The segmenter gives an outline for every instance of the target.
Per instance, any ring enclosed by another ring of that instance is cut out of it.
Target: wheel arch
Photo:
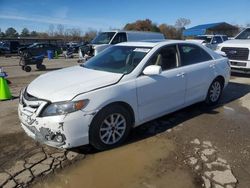
[[[219,75],[212,81],[216,80],[220,80],[223,85],[224,88],[225,82],[225,78],[221,75]]]
[[[121,106],[126,109],[129,113],[132,121],[132,127],[134,126],[135,122],[135,113],[131,105],[126,102],[122,101],[114,101],[116,102],[112,102],[110,103],[105,105],[99,109],[97,113],[96,113],[94,118],[95,118],[97,114],[101,111],[106,108],[108,108],[115,105]]]

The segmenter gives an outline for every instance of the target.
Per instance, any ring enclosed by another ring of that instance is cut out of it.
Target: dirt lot
[[[250,187],[250,125],[249,121],[250,113],[250,75],[238,74],[232,76],[230,83],[224,93],[220,105],[209,109],[203,104],[197,104],[153,121],[133,130],[129,140],[124,146],[105,152],[96,152],[90,147],[79,148],[73,151],[59,150],[42,145],[27,137],[20,127],[17,115],[18,98],[0,102],[0,187],[14,187],[18,185],[25,187],[29,185],[36,187],[107,187],[111,188],[122,187],[143,187],[147,188],[176,187],[190,188],[201,187],[236,187],[245,188]],[[10,86],[13,96],[18,96],[20,89],[24,87],[31,81],[39,75],[46,71],[36,71],[35,67],[30,73],[23,72],[18,65],[18,58],[13,57],[9,58],[0,57],[0,64],[9,75]],[[49,71],[78,64],[76,59],[65,60],[61,58],[57,60],[44,61]]]

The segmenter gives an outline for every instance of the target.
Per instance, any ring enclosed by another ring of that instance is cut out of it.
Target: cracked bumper
[[[89,144],[89,139],[88,135],[89,127],[93,117],[93,115],[89,115],[82,111],[79,111],[65,115],[45,117],[36,117],[34,114],[36,113],[28,113],[23,106],[19,104],[18,112],[19,118],[21,122],[21,126],[28,136],[29,136],[37,141],[53,147],[62,148],[71,148],[83,145]],[[59,134],[63,138],[60,143],[56,138]]]

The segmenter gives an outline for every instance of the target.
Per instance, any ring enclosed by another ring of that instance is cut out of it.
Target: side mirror
[[[161,66],[155,65],[149,65],[151,66],[147,66],[143,71],[143,74],[146,75],[150,76],[151,75],[157,75],[161,74],[162,70]]]
[[[217,41],[212,41],[212,44],[217,44]]]

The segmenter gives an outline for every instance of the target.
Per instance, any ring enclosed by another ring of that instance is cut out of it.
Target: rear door
[[[182,68],[185,73],[187,83],[186,85],[186,89],[185,104],[188,105],[202,100],[206,97],[207,91],[208,88],[212,81],[214,77],[214,75],[215,67],[213,58],[208,54],[205,50],[198,46],[193,44],[179,44],[178,47],[180,55],[180,63]]]

